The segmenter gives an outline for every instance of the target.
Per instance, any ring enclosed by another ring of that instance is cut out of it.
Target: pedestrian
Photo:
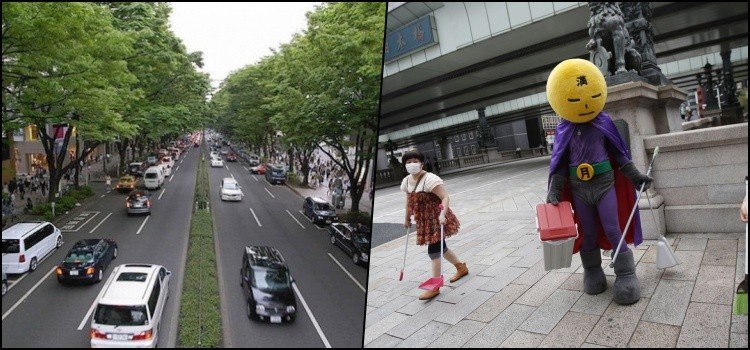
[[[33,203],[32,202],[31,197],[30,195],[27,199],[27,203],[25,207],[25,213],[30,213],[33,207]]]
[[[25,192],[26,188],[24,186],[24,182],[21,180],[19,180],[18,185],[19,192],[22,200],[25,196]]]
[[[43,197],[44,196],[46,196],[47,183],[46,179],[44,179],[41,181],[41,185],[40,185]]]
[[[10,194],[14,194],[17,187],[17,183],[15,177],[11,179],[8,185],[8,190]]]
[[[416,223],[417,245],[428,245],[428,254],[432,262],[432,276],[441,277],[441,249],[446,259],[456,267],[456,274],[449,280],[452,284],[469,273],[465,262],[461,262],[455,253],[449,249],[445,243],[445,239],[441,240],[441,225],[443,226],[444,238],[450,237],[458,233],[461,224],[450,208],[450,198],[443,184],[443,180],[435,174],[423,170],[424,156],[418,151],[409,151],[403,155],[402,160],[409,174],[402,181],[401,190],[406,193],[406,214],[404,225],[407,229],[412,226],[412,216]],[[440,293],[439,289],[426,291],[419,296],[419,300],[430,300]]]

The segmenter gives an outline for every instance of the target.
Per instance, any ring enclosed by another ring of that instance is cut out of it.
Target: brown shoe
[[[439,288],[436,290],[428,290],[424,292],[419,296],[419,300],[428,300],[433,298],[440,294]]]
[[[450,279],[450,282],[453,283],[457,281],[468,274],[468,269],[466,265],[466,263],[459,263],[455,265],[457,271],[455,275]]]

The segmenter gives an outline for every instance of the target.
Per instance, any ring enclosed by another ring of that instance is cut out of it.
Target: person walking
[[[446,259],[456,267],[456,274],[449,280],[452,284],[468,274],[468,269],[465,262],[461,262],[454,252],[447,247],[444,238],[441,242],[441,225],[443,225],[445,238],[450,237],[458,233],[460,224],[457,218],[450,209],[450,199],[440,177],[423,169],[424,157],[419,151],[410,151],[403,154],[402,161],[405,165],[408,174],[402,181],[401,190],[406,193],[406,214],[404,225],[408,229],[412,224],[412,215],[416,223],[417,245],[428,245],[428,254],[432,262],[432,271],[433,277],[440,277],[441,271],[441,248]],[[419,296],[419,300],[429,300],[440,294],[440,290],[427,290]],[[442,210],[439,208],[442,203]]]
[[[18,183],[18,187],[21,198],[22,199],[26,198],[25,197],[25,192],[26,188],[24,186],[24,182],[23,180],[19,180]]]

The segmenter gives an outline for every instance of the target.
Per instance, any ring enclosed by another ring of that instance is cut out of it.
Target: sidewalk
[[[332,199],[328,192],[328,187],[322,183],[317,189],[298,187],[294,186],[288,182],[285,184],[296,193],[303,197],[318,197],[322,198],[332,204]],[[372,213],[372,202],[370,198],[370,191],[365,190],[359,202],[359,210],[365,212]],[[344,209],[337,210],[338,213],[347,212],[351,210],[352,201],[350,196],[347,192]]]
[[[364,347],[650,347],[747,347],[747,316],[732,316],[732,308],[735,288],[744,276],[744,233],[728,234],[668,234],[667,238],[675,250],[681,265],[663,271],[656,268],[656,241],[648,241],[634,249],[642,296],[637,304],[622,307],[613,302],[611,291],[614,275],[607,258],[603,263],[609,286],[607,292],[594,296],[582,292],[582,270],[579,255],[574,255],[572,267],[544,272],[541,249],[536,232],[533,207],[546,197],[548,159],[544,157],[514,163],[465,176],[452,176],[445,180],[453,209],[461,221],[461,232],[446,243],[462,260],[467,261],[470,275],[457,282],[441,289],[441,294],[430,302],[418,301],[418,285],[429,277],[429,264],[425,246],[415,246],[415,236],[411,236],[403,282],[398,279],[403,260],[404,238],[399,238],[374,248],[371,254]],[[376,196],[376,207],[393,209],[403,207],[403,197],[392,192]],[[377,235],[379,225],[399,223],[403,220],[403,211],[375,216],[374,231]],[[454,266],[446,266],[445,274],[450,277],[455,271]]]

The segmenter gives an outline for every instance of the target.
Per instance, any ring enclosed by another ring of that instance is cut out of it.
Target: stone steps
[[[739,220],[739,211],[740,203],[735,204],[722,204],[665,206],[665,216],[668,233],[702,233],[706,232],[723,233],[742,232],[745,228],[745,224]],[[643,212],[641,214],[642,220],[646,219]]]

